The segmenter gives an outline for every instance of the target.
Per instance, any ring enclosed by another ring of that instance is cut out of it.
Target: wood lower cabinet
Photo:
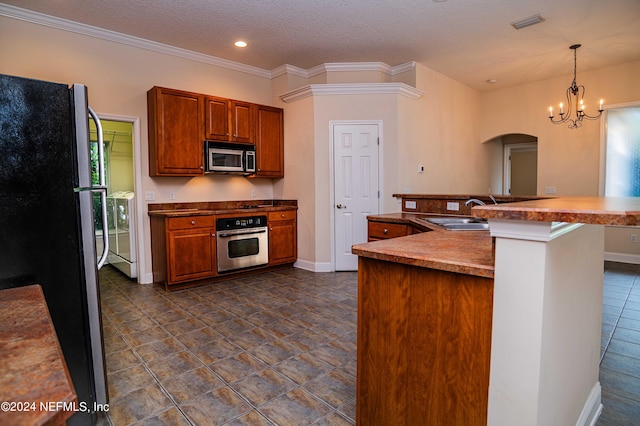
[[[259,177],[280,178],[284,177],[284,141],[283,110],[279,108],[257,105],[257,116],[256,147],[257,165],[255,177]]]
[[[217,274],[215,216],[198,216],[167,218],[155,216],[151,216],[151,233],[154,282],[163,283],[167,286],[213,277]]]
[[[409,225],[389,222],[368,221],[368,241],[372,241],[399,237],[409,235],[412,233],[412,229]]]
[[[487,420],[493,297],[493,279],[431,269],[360,257],[358,272],[357,396],[356,414],[359,425],[487,425]]]
[[[159,87],[153,87],[147,94],[148,107],[149,171],[150,176],[199,176],[204,174],[204,95]]]
[[[285,210],[287,211],[270,212],[268,216],[269,240],[269,265],[277,265],[295,262],[297,259],[297,214],[295,210]]]

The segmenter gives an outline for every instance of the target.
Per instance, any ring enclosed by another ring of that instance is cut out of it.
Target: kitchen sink
[[[438,225],[448,230],[456,231],[465,230],[488,230],[489,226],[486,220],[478,218],[450,217],[439,217],[435,218],[418,218],[421,220]]]
[[[444,227],[449,230],[488,230],[489,228],[488,223],[478,222],[470,222],[468,223],[449,223],[442,225]]]

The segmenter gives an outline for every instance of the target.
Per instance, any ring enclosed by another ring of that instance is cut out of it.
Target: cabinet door
[[[207,96],[205,100],[205,135],[206,139],[227,141],[229,138],[229,105],[227,99]]]
[[[284,177],[284,154],[283,131],[283,110],[279,108],[258,105],[257,116],[257,126],[256,145],[257,167],[256,176],[263,177],[280,178]]]
[[[203,162],[204,96],[198,94],[170,89],[154,87],[148,93],[149,147],[149,160],[150,176],[195,176],[204,175]]]
[[[251,103],[236,101],[230,101],[231,123],[232,134],[231,135],[230,141],[234,142],[249,143],[254,143],[255,125],[254,107]]]
[[[168,270],[169,268],[168,281],[169,284],[198,279],[209,278],[217,274],[216,259],[216,245],[215,228],[197,228],[197,229],[170,231],[168,237]]]
[[[269,265],[274,265],[278,264],[295,262],[297,259],[297,234],[296,211],[290,211],[269,213],[268,222],[269,220]]]

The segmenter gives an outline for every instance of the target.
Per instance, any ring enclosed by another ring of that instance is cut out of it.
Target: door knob
[[[346,205],[338,204],[335,206],[339,209],[342,209],[347,207]]]

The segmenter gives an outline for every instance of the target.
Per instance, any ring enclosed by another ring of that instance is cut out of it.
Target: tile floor
[[[597,425],[601,426],[620,425],[625,426],[640,425],[640,265],[605,262],[602,335],[600,378],[602,389],[603,412]]]
[[[313,273],[298,269],[288,269],[171,293],[154,286],[139,286],[114,269],[107,267],[100,272],[100,277],[108,377],[111,401],[109,414],[102,423],[116,426],[133,425],[355,425],[357,274],[353,273]],[[601,380],[604,409],[597,426],[640,424],[640,266],[606,262],[603,314]]]
[[[357,273],[315,273],[293,268],[186,290],[168,293],[156,286],[139,286],[114,269],[104,267],[100,274],[104,335],[110,399],[108,422],[116,426],[134,425],[305,425],[355,425]]]

